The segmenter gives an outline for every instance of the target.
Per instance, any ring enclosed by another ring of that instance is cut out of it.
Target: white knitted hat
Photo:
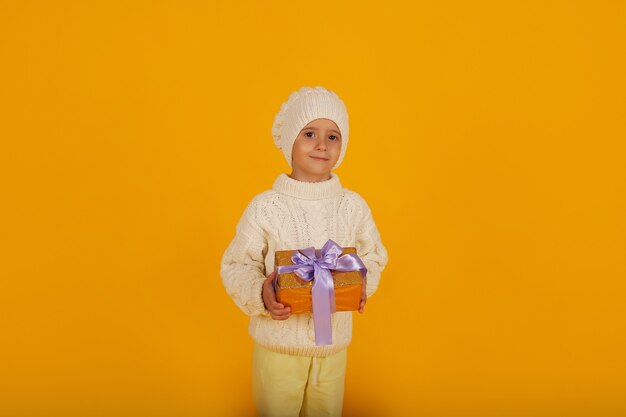
[[[348,116],[346,106],[336,93],[319,86],[313,88],[305,86],[290,94],[287,101],[282,104],[278,113],[276,114],[272,128],[272,133],[275,145],[282,151],[290,167],[292,166],[292,150],[295,140],[303,127],[313,120],[320,118],[330,119],[337,124],[342,137],[342,145],[339,157],[332,169],[337,168],[343,160],[348,142],[349,133]]]

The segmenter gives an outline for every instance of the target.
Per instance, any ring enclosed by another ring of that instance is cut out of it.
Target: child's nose
[[[326,141],[322,138],[323,139],[319,139],[317,143],[317,148],[320,149],[326,149]]]

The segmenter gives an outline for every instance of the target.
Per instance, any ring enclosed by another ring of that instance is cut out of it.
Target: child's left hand
[[[361,313],[361,315],[364,311],[364,308],[367,300],[366,289],[367,278],[365,277],[363,281],[362,289],[361,300],[359,309],[359,313]]]

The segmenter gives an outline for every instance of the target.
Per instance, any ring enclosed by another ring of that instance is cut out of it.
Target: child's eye
[[[332,135],[328,137],[331,138],[331,139],[332,140],[339,140],[339,139],[336,135]],[[336,138],[334,139],[332,139],[332,138]]]
[[[313,132],[309,131],[310,132],[305,132],[305,136],[310,137],[312,137],[307,135],[311,134],[312,136]]]

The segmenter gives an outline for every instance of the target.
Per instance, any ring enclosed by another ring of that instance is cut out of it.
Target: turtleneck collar
[[[321,199],[336,196],[342,194],[343,188],[338,177],[335,173],[331,172],[331,178],[327,180],[318,182],[307,182],[296,180],[283,173],[278,176],[273,185],[272,189],[280,193],[288,195],[296,198],[305,199]]]

